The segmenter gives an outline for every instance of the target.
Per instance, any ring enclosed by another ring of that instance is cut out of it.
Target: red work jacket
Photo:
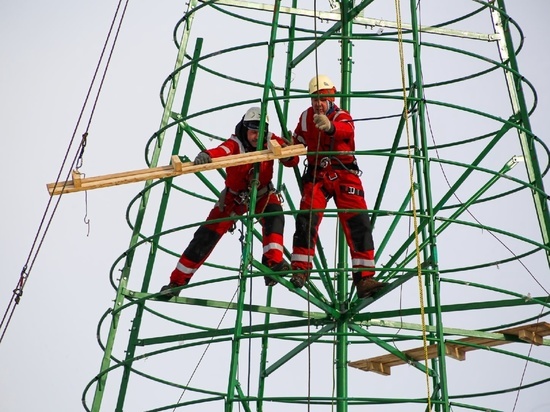
[[[312,107],[310,107],[302,113],[293,135],[294,142],[304,144],[308,150],[307,160],[309,166],[312,166],[320,161],[324,157],[328,154],[318,154],[310,152],[330,151],[351,152],[355,151],[355,142],[354,137],[355,131],[353,121],[351,115],[346,111],[334,105],[334,110],[330,113],[327,116],[334,126],[334,134],[330,135],[316,128],[313,118],[314,112]],[[337,158],[344,164],[348,164],[354,161],[355,156],[347,154],[330,155]]]
[[[248,191],[254,178],[254,164],[244,164],[226,168],[226,179],[225,183],[228,188],[235,192]],[[231,137],[215,148],[204,151],[209,154],[211,158],[221,157],[230,155],[246,153],[246,149],[236,135],[231,135]],[[262,188],[271,182],[273,176],[274,160],[260,162],[259,167],[259,184],[258,189]],[[285,141],[281,138],[269,132],[264,144],[264,148],[267,148],[267,141],[274,138],[281,146],[286,145]],[[285,166],[292,167],[296,165],[299,160],[298,155],[282,162]]]

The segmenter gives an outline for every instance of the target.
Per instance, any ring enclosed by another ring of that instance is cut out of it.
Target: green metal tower
[[[374,297],[358,300],[352,285],[347,245],[337,222],[337,211],[330,202],[320,229],[313,274],[307,288],[296,290],[284,275],[275,287],[264,287],[258,214],[235,219],[235,231],[225,236],[179,297],[167,302],[156,300],[179,256],[223,188],[224,169],[146,182],[128,207],[128,223],[133,232],[128,246],[112,266],[111,280],[117,295],[113,306],[100,321],[97,337],[105,354],[98,374],[84,390],[83,405],[90,411],[180,410],[223,411],[415,411],[512,410],[519,397],[550,388],[549,323],[545,322],[550,306],[548,295],[550,216],[542,178],[548,170],[548,147],[531,130],[529,118],[537,103],[535,88],[519,72],[522,29],[507,15],[504,0],[451,2],[443,7],[439,1],[277,1],[270,3],[234,0],[204,1],[190,0],[173,33],[177,54],[175,65],[162,84],[161,99],[164,109],[160,125],[146,146],[148,168],[166,164],[174,154],[186,161],[227,138],[246,109],[256,104],[271,116],[270,130],[289,139],[301,112],[310,104],[307,81],[317,73],[329,75],[338,86],[338,104],[353,114],[356,130],[356,151],[374,229],[377,279],[388,286]],[[286,256],[289,260],[299,196],[302,163],[294,171],[278,169],[275,182],[284,200]]]

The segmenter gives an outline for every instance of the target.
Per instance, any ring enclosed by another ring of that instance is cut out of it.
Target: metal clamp
[[[324,168],[328,167],[331,163],[331,161],[329,157],[324,157],[320,160],[319,165],[319,167]]]
[[[249,197],[249,193],[245,191],[239,191],[235,199],[235,202],[240,205],[248,203]]]

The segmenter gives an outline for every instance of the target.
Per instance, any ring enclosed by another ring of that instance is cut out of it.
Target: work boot
[[[307,282],[308,278],[309,277],[307,273],[295,273],[290,280],[291,283],[297,288],[302,288],[305,284]]]
[[[167,301],[175,297],[179,296],[180,290],[173,290],[173,288],[176,288],[182,286],[177,284],[171,281],[168,285],[162,286],[160,291],[160,295],[157,296],[157,300],[166,301]]]
[[[289,271],[290,269],[290,265],[284,260],[280,262],[271,266],[267,266],[274,272],[278,272]],[[277,284],[277,281],[273,278],[269,276],[264,276],[265,285],[268,286],[273,286]]]
[[[358,280],[355,283],[357,290],[357,294],[359,298],[364,298],[369,297],[384,287],[385,287],[385,283],[376,281],[374,278],[369,276],[370,277],[363,277]]]

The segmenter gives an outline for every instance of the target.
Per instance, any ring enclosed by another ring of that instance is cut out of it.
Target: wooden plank
[[[282,148],[280,144],[275,140],[269,140],[267,146],[268,144],[268,150],[269,150],[275,154],[278,155],[281,153]]]
[[[73,170],[72,173],[73,185],[77,188],[81,187],[81,173],[75,170]]]
[[[347,363],[349,364],[347,365],[366,371],[374,372],[388,377],[391,373],[391,369],[388,365],[383,362],[372,361],[364,359],[366,360],[361,360]]]
[[[512,343],[510,340],[494,339],[487,337],[466,337],[458,340],[452,343],[445,343],[445,351],[446,355],[455,359],[462,361],[466,360],[466,352],[480,349],[471,344],[486,347],[492,347]],[[362,370],[375,372],[387,376],[391,374],[391,367],[409,363],[394,354],[388,354],[372,358],[349,362],[348,365]],[[543,337],[550,335],[550,323],[544,322],[533,324],[520,326],[495,332],[505,335],[513,335],[525,341],[536,345],[540,345],[544,343]],[[425,360],[424,347],[420,347],[401,352],[408,357],[407,358],[418,361]],[[438,351],[438,345],[428,345],[428,359],[436,358]]]
[[[117,173],[75,180],[75,175],[73,172],[73,180],[64,182],[53,183],[47,184],[47,188],[50,195],[57,195],[101,188],[150,180],[172,177],[184,174],[193,173],[245,164],[255,163],[270,160],[303,155],[308,152],[304,145],[298,144],[276,149],[280,154],[276,154],[268,149],[243,154],[233,155],[212,159],[211,163],[196,165],[191,162],[181,162],[178,156],[172,156],[172,165]]]
[[[174,155],[171,158],[171,165],[173,166],[174,170],[178,172],[182,172],[183,170],[183,163],[179,157],[180,156]]]
[[[466,359],[465,351],[463,347],[459,345],[447,344],[445,346],[446,355],[456,360],[463,361]]]
[[[541,336],[550,336],[550,323],[546,322],[541,322],[537,323],[528,325],[524,325],[512,328],[503,330],[496,333],[510,334],[519,335],[519,331],[529,331]]]
[[[412,361],[424,361],[426,356],[425,354],[424,347],[420,347],[404,351],[403,353],[409,360],[405,360],[393,354],[389,354],[358,361],[348,362],[349,366],[355,367],[362,370],[375,372],[386,376],[391,374],[391,367],[410,363]],[[427,348],[427,358],[432,359],[437,356],[438,345],[429,345]]]

